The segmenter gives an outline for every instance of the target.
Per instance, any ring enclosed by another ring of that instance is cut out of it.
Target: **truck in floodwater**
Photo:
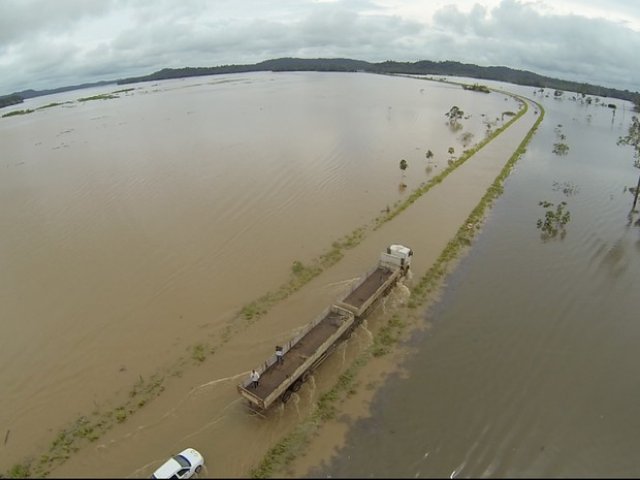
[[[381,255],[376,266],[368,272],[341,298],[337,302],[326,309],[305,327],[303,331],[279,348],[281,353],[273,355],[255,369],[260,375],[259,384],[254,387],[251,379],[246,380],[237,386],[238,392],[249,401],[251,406],[260,410],[267,410],[278,398],[285,404],[294,392],[298,391],[312,373],[363,320],[379,299],[387,295],[400,278],[406,275],[409,269],[413,252],[410,248],[400,245],[391,245]]]

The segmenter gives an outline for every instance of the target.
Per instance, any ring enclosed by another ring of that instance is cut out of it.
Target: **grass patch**
[[[390,352],[393,345],[398,341],[405,326],[405,322],[401,321],[399,314],[395,314],[380,330],[377,335],[374,336],[374,341],[371,347],[371,353],[375,358],[386,354]]]
[[[484,93],[490,93],[490,89],[486,86],[475,83],[471,85],[469,84],[461,84],[462,88],[466,90],[476,91]]]
[[[114,417],[116,421],[116,422],[121,423],[125,421],[128,415],[128,413],[125,408],[126,407],[120,407],[116,408],[114,412]]]
[[[47,453],[40,456],[38,460],[28,464],[29,476],[44,477],[48,475],[52,469],[64,463],[69,457],[83,446],[95,441],[115,425],[124,422],[133,414],[162,392],[164,388],[164,376],[154,375],[145,380],[141,375],[129,392],[128,399],[110,410],[103,411],[97,406],[89,416],[81,416],[65,428],[60,430],[51,442]],[[10,470],[7,475],[12,475]]]
[[[129,92],[135,90],[135,88],[127,88],[118,90],[112,92],[112,94],[116,94]]]
[[[273,305],[291,295],[320,274],[326,269],[335,264],[344,257],[344,251],[353,248],[361,242],[368,231],[367,226],[361,226],[337,241],[333,242],[330,249],[311,261],[308,265],[298,260],[292,262],[290,279],[275,291],[269,292],[259,298],[244,306],[233,321],[233,326],[228,326],[222,334],[223,343],[227,341],[240,326],[238,320],[243,320],[250,325],[267,313]]]
[[[14,116],[29,114],[34,112],[34,110],[30,109],[25,109],[23,110],[18,110],[10,112],[7,113],[2,115],[2,118]]]
[[[54,107],[59,106],[64,104],[60,102],[53,102],[48,104],[47,104],[38,108],[38,110],[40,110]]]
[[[7,478],[30,478],[31,476],[30,468],[29,464],[14,464],[10,469],[7,474]]]
[[[197,362],[201,363],[202,362],[206,359],[207,352],[206,345],[205,345],[201,343],[194,345],[191,349],[191,358]]]
[[[84,102],[98,100],[103,100],[119,98],[117,95],[109,94],[98,94],[100,95],[96,95],[88,97],[82,97],[77,100],[79,102]]]

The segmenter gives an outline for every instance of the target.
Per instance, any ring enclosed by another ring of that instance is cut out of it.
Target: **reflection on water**
[[[57,101],[63,105],[1,120],[0,199],[2,236],[0,242],[2,333],[0,340],[0,428],[11,432],[0,459],[1,471],[37,450],[46,452],[51,438],[60,428],[118,396],[125,398],[131,385],[188,352],[188,346],[211,341],[242,306],[284,282],[293,262],[315,258],[337,239],[370,220],[446,166],[449,147],[461,152],[460,135],[468,132],[477,142],[484,137],[487,119],[498,119],[503,111],[518,111],[516,102],[500,94],[482,95],[444,84],[364,74],[262,73],[143,83],[113,99],[80,102],[76,99],[116,91],[116,86],[30,99],[20,108],[37,108]],[[447,128],[445,113],[455,104],[466,112],[461,132]],[[405,158],[409,167],[402,173],[397,165]],[[406,191],[398,192],[398,182],[407,183]]]
[[[629,105],[620,103],[615,118],[609,108],[567,100],[543,99],[547,116],[507,183],[473,249],[448,280],[442,300],[425,314],[433,328],[416,333],[410,344],[419,351],[405,359],[409,378],[392,377],[375,397],[371,418],[358,422],[348,436],[346,445],[330,464],[312,470],[311,475],[395,477],[524,477],[609,476],[636,477],[640,471],[636,447],[640,416],[638,376],[640,325],[637,321],[640,304],[640,229],[628,226],[627,215],[633,198],[623,188],[637,178],[629,151],[616,147],[617,137],[625,133],[630,118]],[[572,216],[564,240],[543,243],[535,226],[540,214],[538,202],[545,199],[555,202],[566,201]],[[553,154],[554,128],[561,123],[571,149],[562,157]],[[557,185],[572,185],[571,196]]]

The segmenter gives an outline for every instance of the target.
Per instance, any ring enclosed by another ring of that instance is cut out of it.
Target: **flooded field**
[[[561,99],[533,94],[532,89],[512,86],[507,88],[543,102],[546,112],[544,122],[505,184],[505,192],[497,201],[470,252],[447,280],[442,299],[424,314],[425,329],[415,333],[405,346],[408,350],[398,372],[373,395],[370,415],[354,423],[341,448],[309,461],[299,476],[408,478],[437,477],[637,477],[640,472],[636,443],[640,414],[637,366],[640,360],[638,311],[640,307],[640,228],[628,222],[633,197],[626,188],[636,184],[639,171],[632,166],[632,149],[615,146],[619,136],[626,135],[632,114],[627,103],[609,99],[587,105],[566,91]],[[538,202],[565,203],[571,219],[555,238],[542,238],[536,224],[546,211]],[[567,154],[552,153],[557,142],[570,146]],[[615,103],[615,110],[601,104]]]
[[[451,147],[456,154],[483,137],[487,128],[508,120],[502,113],[518,111],[518,102],[502,94],[480,94],[447,84],[364,74],[264,73],[199,78],[135,85],[132,91],[115,86],[28,100],[21,108],[37,109],[34,113],[0,119],[2,150],[0,185],[2,337],[0,341],[0,428],[5,442],[0,448],[0,471],[48,452],[62,430],[98,411],[115,416],[122,425],[77,454],[57,473],[62,476],[147,476],[158,462],[191,440],[213,458],[225,446],[207,445],[213,428],[231,450],[247,442],[246,430],[259,431],[252,439],[253,453],[207,470],[213,476],[244,475],[266,449],[297,417],[290,414],[259,425],[242,413],[232,384],[270,351],[275,343],[290,336],[372,264],[382,245],[411,238],[422,251],[422,268],[435,225],[443,232],[459,226],[450,214],[467,195],[437,200],[438,223],[413,221],[411,231],[387,230],[340,262],[340,267],[302,292],[283,314],[235,336],[231,345],[205,362],[240,308],[289,279],[293,261],[307,262],[329,249],[332,243],[383,212],[447,165]],[[128,413],[117,406],[151,384],[166,392],[127,420]],[[447,126],[445,114],[455,105],[466,113],[457,132]],[[89,98],[123,89],[109,100]],[[495,158],[506,159],[513,146],[504,147]],[[210,397],[211,389],[224,388],[225,395]],[[404,172],[398,166],[403,158],[409,165]]]

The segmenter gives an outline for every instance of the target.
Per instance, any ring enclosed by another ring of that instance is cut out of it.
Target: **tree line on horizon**
[[[165,68],[145,76],[131,77],[109,82],[105,81],[41,91],[27,90],[0,97],[0,107],[21,103],[23,99],[77,89],[115,83],[120,85],[148,81],[153,81],[209,75],[266,71],[364,72],[386,74],[442,75],[500,81],[519,85],[575,92],[581,94],[615,98],[630,101],[640,110],[640,93],[594,85],[582,82],[574,82],[540,75],[530,71],[513,69],[509,67],[499,66],[486,67],[452,61],[437,62],[426,60],[411,62],[386,61],[377,63],[343,58],[331,59],[305,59],[288,57],[268,60],[253,64],[235,64],[207,67]]]

